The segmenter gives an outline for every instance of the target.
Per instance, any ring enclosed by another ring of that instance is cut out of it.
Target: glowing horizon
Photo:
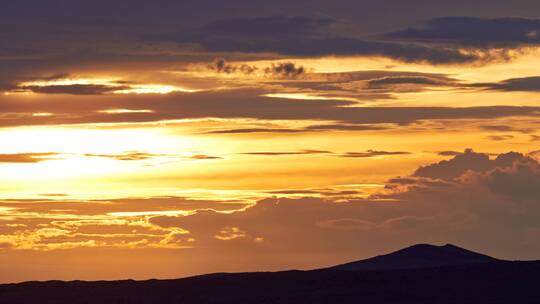
[[[540,38],[539,5],[520,0],[523,5],[498,5],[482,0],[464,10],[462,1],[440,4],[396,1],[386,4],[340,0],[335,3],[305,1],[258,5],[236,0],[226,6],[211,0],[186,5],[170,2],[149,6],[137,0],[129,6],[98,1],[57,6],[31,0],[26,6],[15,2],[0,11],[0,35],[5,43],[0,54],[0,282],[58,279],[164,278],[209,272],[316,268],[325,264],[366,256],[420,242],[453,243],[509,259],[540,258],[538,190],[540,186]]]

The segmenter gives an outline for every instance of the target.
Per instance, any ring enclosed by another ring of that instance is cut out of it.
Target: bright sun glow
[[[139,113],[153,113],[153,111],[148,109],[133,110],[131,109],[112,109],[108,110],[103,110],[99,111],[99,113],[110,114],[120,114]]]
[[[175,92],[185,92],[189,93],[199,91],[192,89],[188,89],[181,87],[171,85],[157,84],[145,84],[125,82],[117,78],[66,78],[62,79],[46,80],[21,82],[18,86],[14,93],[33,93],[33,88],[69,87],[72,86],[99,86],[105,91],[112,94],[167,94]]]
[[[0,131],[0,149],[4,154],[31,155],[30,162],[10,163],[0,164],[2,168],[0,175],[1,179],[21,180],[25,181],[75,177],[79,176],[102,175],[139,170],[146,164],[161,161],[163,153],[152,153],[156,150],[167,150],[172,148],[171,142],[159,130],[149,129],[129,129],[107,130],[66,128],[20,128],[18,129]],[[177,137],[177,143],[188,149],[193,143],[189,139]],[[142,162],[128,161],[122,157],[128,151],[141,151],[129,153],[138,159]],[[148,155],[156,155],[155,159],[144,156]],[[51,153],[51,155],[39,155],[39,153]],[[146,144],[152,142],[151,150]]]
[[[174,92],[196,92],[197,90],[188,89],[167,85],[147,84],[142,85],[131,85],[130,88],[114,91],[115,94],[168,94]]]

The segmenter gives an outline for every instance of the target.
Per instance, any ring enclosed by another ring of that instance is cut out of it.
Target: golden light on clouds
[[[115,212],[109,213],[109,215],[117,217],[127,217],[148,216],[154,216],[158,215],[169,216],[186,216],[194,214],[196,211],[174,210],[165,210],[161,211],[150,211],[128,212]],[[185,234],[189,233],[186,230]]]
[[[42,117],[53,116],[54,114],[46,112],[36,112],[38,113],[33,113],[32,116],[38,117]]]
[[[18,84],[16,89],[8,93],[19,93],[23,94],[40,93],[56,93],[79,94],[168,94],[176,92],[192,93],[199,91],[194,89],[189,89],[173,85],[159,84],[147,84],[125,81],[119,78],[109,77],[111,78],[102,78],[98,77],[94,78],[74,77],[64,78],[60,77],[56,79],[41,80],[22,82]]]
[[[221,5],[208,15],[208,5],[194,3],[188,11],[177,2],[140,8],[112,4],[100,10],[99,25],[93,16],[99,4],[65,4],[70,10],[15,3],[4,8],[9,17],[14,6],[21,9],[13,18],[0,18],[0,37],[9,43],[0,52],[0,281],[35,279],[25,266],[37,257],[61,278],[69,277],[71,266],[83,267],[86,258],[104,257],[107,267],[92,267],[87,278],[112,278],[127,271],[137,278],[153,277],[155,264],[162,270],[155,275],[165,277],[225,270],[252,270],[270,262],[272,269],[314,267],[414,242],[467,242],[518,258],[540,253],[540,243],[521,236],[538,232],[538,157],[540,102],[540,18],[522,16],[518,4],[504,10],[492,5],[478,5],[483,14],[448,1],[445,5],[425,3],[427,10],[409,10],[411,4],[397,1],[392,9],[374,3],[359,11],[356,4],[307,5],[292,1],[277,11],[269,1],[262,12],[250,5]],[[508,250],[501,250],[499,236],[508,236]],[[133,264],[120,267],[126,256],[133,258]],[[103,277],[92,268],[104,268]]]
[[[350,97],[331,96],[325,96],[313,95],[305,93],[272,93],[270,94],[266,94],[262,96],[264,96],[274,98],[294,99],[297,100],[338,100],[351,101],[355,102],[359,101],[358,99]]]
[[[55,86],[85,85],[109,85],[117,83],[118,80],[113,78],[64,78],[60,77],[59,79],[46,80],[42,80],[23,82],[18,85],[25,87],[30,86],[42,87]]]
[[[113,93],[118,94],[167,94],[175,92],[188,92],[190,93],[199,91],[198,90],[188,89],[167,85],[145,84],[140,85],[136,85],[131,85],[130,88],[113,91]]]
[[[131,109],[110,109],[108,110],[102,110],[98,111],[101,113],[110,114],[119,114],[138,113],[150,113],[154,112],[152,110],[144,109],[135,110]]]

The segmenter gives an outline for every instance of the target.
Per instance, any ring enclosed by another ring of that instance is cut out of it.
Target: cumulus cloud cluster
[[[270,66],[260,69],[255,65],[228,63],[224,58],[214,59],[213,63],[207,65],[208,69],[217,73],[231,74],[254,75],[260,70],[263,76],[278,78],[296,78],[306,73],[306,68],[302,66],[298,66],[293,62],[284,62],[272,63]]]
[[[207,65],[208,69],[209,69],[218,73],[223,73],[228,74],[239,73],[247,75],[251,75],[259,69],[255,66],[243,64],[237,65],[229,63],[223,58],[218,58],[220,59],[215,59],[212,63]]]
[[[282,62],[284,63],[273,64],[269,67],[265,68],[264,70],[266,74],[275,75],[279,77],[286,78],[296,78],[302,75],[306,72],[305,68],[301,66],[296,66],[296,64],[291,62]]]
[[[246,210],[227,214],[209,211],[186,216],[160,216],[152,218],[150,222],[163,227],[180,227],[192,231],[194,237],[209,246],[225,241],[215,233],[233,226],[244,233],[229,240],[253,246],[263,246],[272,252],[317,253],[335,254],[345,251],[361,251],[366,247],[385,248],[419,242],[451,242],[496,253],[500,256],[532,257],[540,251],[540,244],[534,236],[540,228],[536,220],[540,213],[540,207],[537,201],[540,187],[540,164],[533,158],[517,153],[502,154],[493,159],[484,154],[468,150],[447,161],[420,168],[412,176],[393,179],[388,182],[386,190],[367,199],[354,198],[339,202],[326,198],[307,197],[298,199],[282,198],[273,198],[262,200]],[[288,195],[282,192],[277,194]]]
[[[448,160],[422,167],[409,176],[390,179],[382,190],[370,195],[353,188],[347,189],[292,189],[266,192],[273,196],[253,203],[234,201],[205,201],[171,197],[78,202],[67,198],[35,200],[9,200],[0,202],[0,250],[7,252],[21,250],[46,250],[86,248],[160,248],[177,249],[179,256],[198,263],[219,257],[240,258],[253,268],[260,257],[267,267],[284,267],[283,260],[291,267],[318,265],[323,261],[335,262],[367,256],[421,242],[438,243],[455,243],[473,249],[492,253],[499,258],[535,258],[540,252],[540,243],[537,236],[540,231],[538,198],[540,194],[540,166],[533,153],[529,156],[512,152],[493,156],[468,150],[462,153],[443,153],[455,156]]]
[[[414,176],[431,178],[436,179],[451,180],[459,177],[470,171],[481,173],[487,172],[499,168],[504,168],[511,167],[515,162],[535,164],[535,160],[527,156],[523,156],[522,154],[513,152],[499,155],[494,159],[491,159],[487,154],[477,153],[470,149],[467,149],[464,153],[458,154],[450,160],[445,160],[438,163],[420,167],[414,174]]]

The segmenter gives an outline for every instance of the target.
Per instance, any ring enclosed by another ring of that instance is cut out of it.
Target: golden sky
[[[227,8],[215,1],[200,1],[216,7],[206,16],[204,4],[163,3],[163,7],[149,7],[136,0],[130,13],[113,3],[104,12],[102,1],[78,7],[59,1],[57,7],[11,5],[0,13],[0,35],[6,46],[0,46],[0,282],[65,279],[169,278],[207,272],[267,270],[320,267],[373,255],[415,243],[452,243],[511,259],[539,259],[540,165],[537,161],[540,137],[540,20],[535,18],[540,6],[530,1],[494,5],[487,11],[478,6],[426,5],[420,10],[409,9],[423,2],[414,0],[405,14],[399,1],[342,1],[340,8],[318,0],[308,12],[300,4],[282,3],[257,7],[242,0]],[[361,3],[373,10],[353,17],[349,10],[357,10]],[[390,13],[383,6],[393,4]]]

